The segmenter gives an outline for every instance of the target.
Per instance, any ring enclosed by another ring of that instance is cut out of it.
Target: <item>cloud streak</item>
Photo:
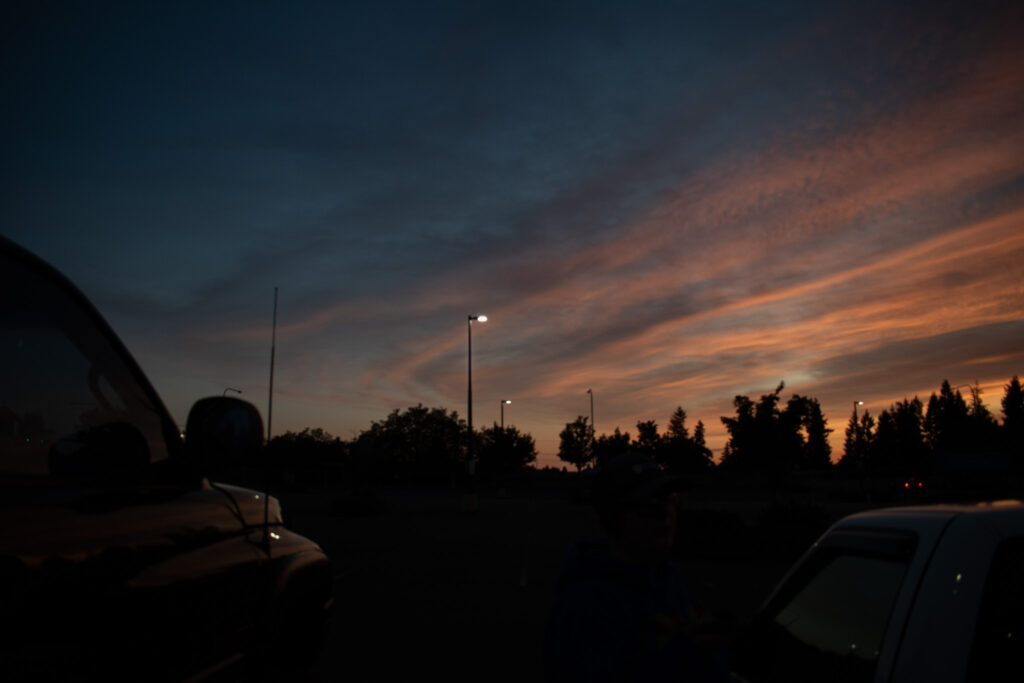
[[[783,378],[791,390],[819,397],[837,429],[856,397],[875,412],[906,395],[931,392],[947,376],[955,385],[979,380],[992,402],[1009,376],[1022,373],[1019,330],[1024,316],[1024,94],[1019,86],[1024,12],[1010,3],[844,7],[804,4],[716,9],[564,4],[486,8],[453,1],[426,12],[394,4],[336,9],[299,8],[284,18],[271,6],[256,6],[250,19],[260,43],[232,33],[216,8],[199,24],[177,9],[155,23],[127,12],[98,27],[108,48],[36,21],[22,38],[9,36],[10,90],[26,93],[20,109],[5,111],[4,218],[14,237],[70,273],[121,331],[180,420],[195,397],[243,384],[250,398],[266,394],[273,287],[280,286],[276,431],[318,426],[347,437],[394,409],[422,403],[466,412],[466,315],[487,312],[492,321],[473,328],[475,418],[485,425],[502,397],[516,400],[505,417],[536,437],[545,464],[553,463],[560,428],[590,408],[585,390],[594,388],[599,432],[667,418],[677,404],[707,424],[712,447],[720,449],[733,395],[770,392]],[[47,36],[81,55],[81,65],[46,50]],[[76,106],[94,116],[77,122]]]

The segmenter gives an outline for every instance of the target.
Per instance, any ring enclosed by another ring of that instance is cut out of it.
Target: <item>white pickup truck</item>
[[[856,513],[836,523],[812,546],[779,584],[751,625],[735,643],[730,658],[734,679],[747,682],[858,681],[881,683],[1024,680],[1024,502],[1000,501],[991,503],[893,508]]]

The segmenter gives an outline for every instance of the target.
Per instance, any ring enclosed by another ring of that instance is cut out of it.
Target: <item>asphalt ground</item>
[[[310,674],[310,681],[404,680],[439,675],[445,680],[541,681],[541,640],[563,554],[570,541],[598,534],[593,509],[557,493],[499,495],[495,493],[479,495],[476,512],[466,512],[464,496],[455,490],[395,490],[357,499],[324,491],[281,495],[293,529],[317,541],[331,557],[335,581],[335,603],[323,652]],[[706,538],[690,549],[682,538],[680,561],[692,594],[708,610],[740,624],[751,617],[805,546],[802,541],[769,550],[744,528],[726,530],[710,544]],[[729,520],[753,515],[760,503],[736,501]]]

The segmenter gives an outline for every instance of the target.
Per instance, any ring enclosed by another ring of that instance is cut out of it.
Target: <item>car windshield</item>
[[[793,574],[733,651],[735,668],[745,679],[755,683],[770,681],[873,681],[890,617],[903,583],[916,540],[912,534],[848,529],[836,532],[822,542],[822,550],[811,557]]]
[[[7,294],[0,303],[0,351],[4,359],[0,385],[0,476],[98,475],[141,468],[168,457],[162,412],[148,396],[117,349],[97,325],[90,313],[51,278],[4,254],[0,258],[0,283]]]

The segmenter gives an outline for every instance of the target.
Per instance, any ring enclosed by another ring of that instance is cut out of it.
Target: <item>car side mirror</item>
[[[263,425],[261,417],[255,406],[243,400],[232,397],[209,397],[197,401],[190,410],[186,423],[185,440],[186,453],[193,464],[206,474],[228,471],[259,456],[263,443]]]

